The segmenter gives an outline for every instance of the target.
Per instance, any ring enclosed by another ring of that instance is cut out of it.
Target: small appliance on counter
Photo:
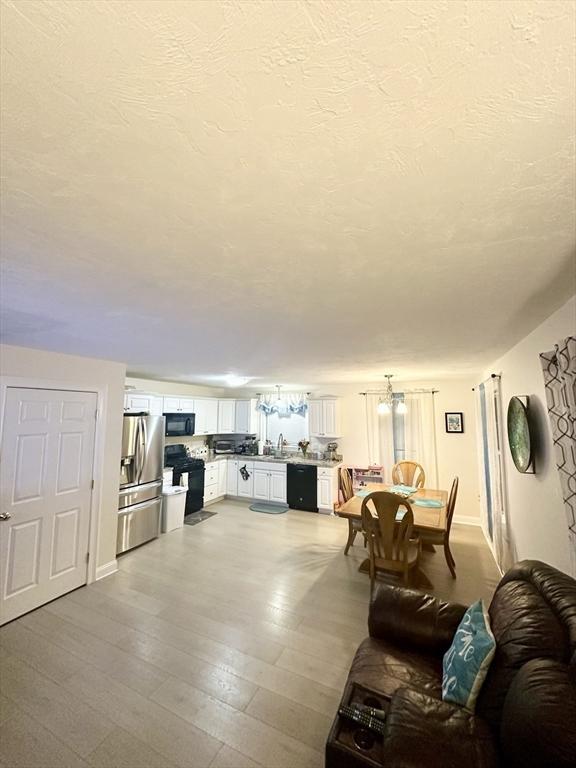
[[[329,442],[326,447],[326,450],[324,454],[324,459],[328,461],[337,461],[341,460],[337,452],[338,450],[338,444],[335,442]]]
[[[233,454],[235,451],[235,441],[226,439],[218,439],[213,441],[213,448],[214,454]]]
[[[248,455],[258,455],[258,440],[254,437],[248,437],[237,445],[235,451],[237,454]]]
[[[196,512],[203,508],[204,502],[204,483],[205,465],[202,459],[189,457],[185,445],[181,444],[166,445],[164,452],[164,467],[171,467],[173,471],[172,485],[177,486],[181,485],[182,476],[187,474],[188,478],[187,486],[188,486],[185,511],[186,515]]]

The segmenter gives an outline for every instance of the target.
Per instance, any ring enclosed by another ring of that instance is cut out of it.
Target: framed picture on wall
[[[464,433],[463,418],[463,412],[445,412],[445,431],[448,433]]]

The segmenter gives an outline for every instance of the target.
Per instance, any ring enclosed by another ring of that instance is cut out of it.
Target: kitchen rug
[[[288,505],[277,503],[258,502],[250,505],[249,509],[253,511],[270,514],[281,514],[287,512],[289,508]]]
[[[184,524],[189,525],[194,525],[203,521],[211,517],[216,515],[218,513],[203,509],[197,512],[192,513],[184,517]]]

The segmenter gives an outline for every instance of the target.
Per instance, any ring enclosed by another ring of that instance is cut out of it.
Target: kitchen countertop
[[[227,454],[214,454],[210,453],[204,458],[205,462],[210,462],[229,459],[250,462],[262,462],[303,464],[325,468],[339,468],[344,462],[318,459],[304,458],[301,456],[297,456],[276,457],[272,455]]]

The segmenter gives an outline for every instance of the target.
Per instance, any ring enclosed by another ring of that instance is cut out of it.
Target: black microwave
[[[195,428],[195,413],[164,413],[165,421],[165,437],[172,437],[193,436]]]

